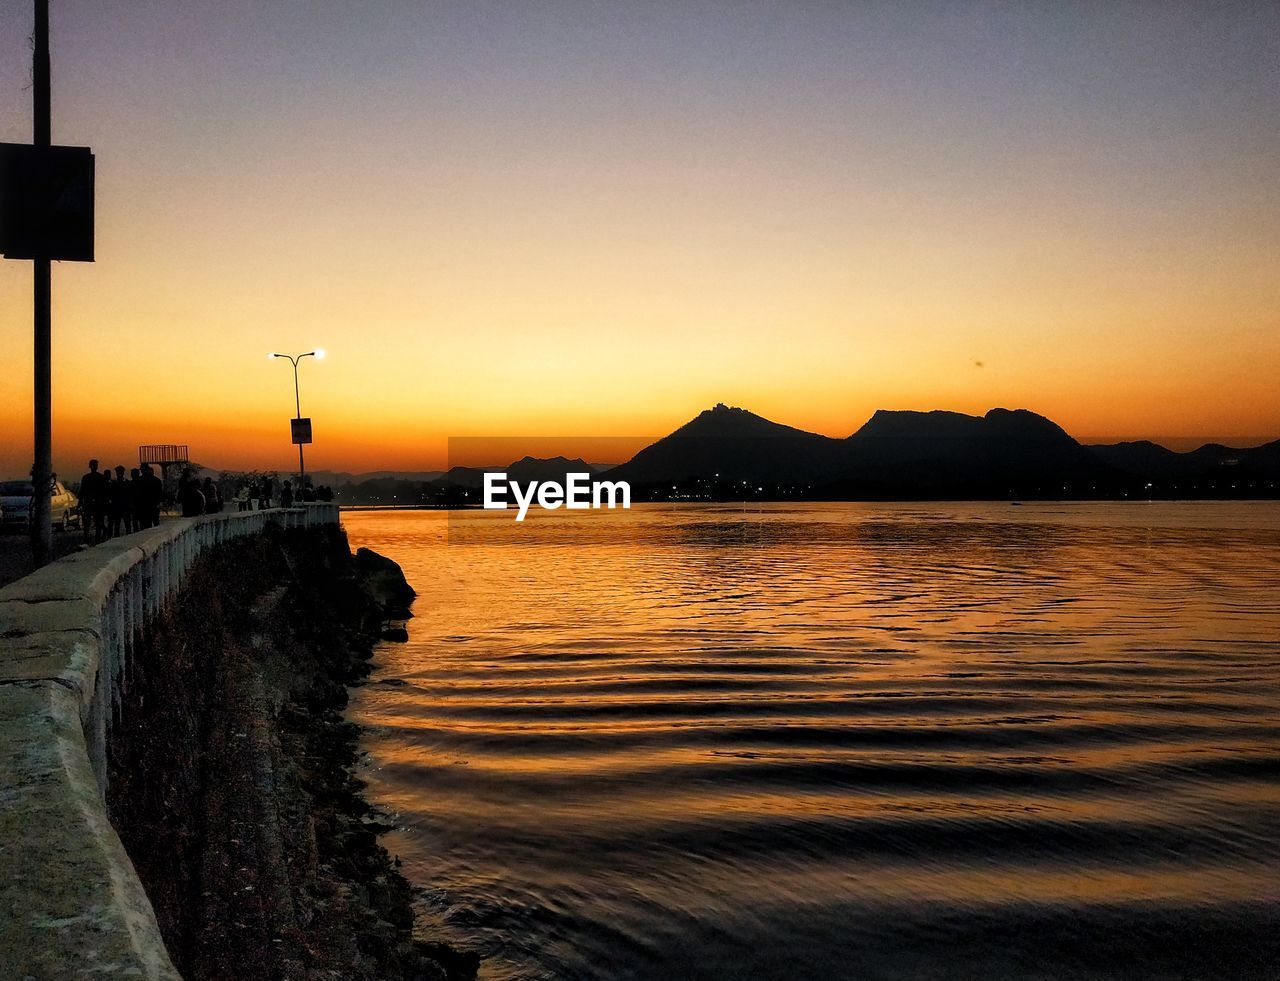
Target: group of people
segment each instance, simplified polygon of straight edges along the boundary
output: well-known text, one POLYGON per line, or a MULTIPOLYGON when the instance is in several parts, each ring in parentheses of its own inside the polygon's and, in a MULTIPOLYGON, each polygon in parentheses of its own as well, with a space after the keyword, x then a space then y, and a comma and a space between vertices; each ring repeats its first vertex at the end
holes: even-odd
POLYGON ((184 467, 178 483, 178 499, 183 517, 197 516, 203 514, 212 514, 221 512, 223 505, 221 489, 210 477, 205 477, 202 483, 193 473, 190 467, 184 467))
MULTIPOLYGON (((309 479, 305 480, 298 492, 293 481, 287 479, 283 480, 277 500, 275 493, 275 482, 273 477, 265 475, 255 482, 241 481, 236 487, 234 498, 239 511, 253 510, 255 502, 258 510, 268 509, 278 502, 278 506, 288 508, 298 502, 333 501, 333 490, 325 485, 315 489, 309 479)), ((179 483, 178 497, 183 516, 217 513, 223 509, 223 497, 221 487, 207 476, 201 484, 189 468, 185 468, 179 483)))
MULTIPOLYGON (((270 508, 274 499, 275 483, 273 477, 264 474, 258 481, 241 481, 237 487, 235 497, 240 511, 246 511, 253 510, 256 502, 257 510, 264 510, 270 508)), ((289 487, 289 482, 285 480, 285 486, 289 487)), ((292 493, 290 489, 290 501, 292 493)))
POLYGON ((79 498, 82 531, 86 542, 93 545, 115 536, 158 525, 164 497, 163 482, 148 463, 130 470, 128 480, 124 465, 99 471, 99 460, 93 459, 89 461, 89 471, 81 478, 79 498))
MULTIPOLYGON (((89 460, 89 470, 81 479, 79 498, 82 527, 86 543, 96 544, 118 535, 158 525, 166 496, 164 482, 148 463, 132 469, 126 479, 126 468, 121 465, 99 471, 99 460, 89 460)), ((304 481, 299 492, 291 480, 284 480, 277 496, 273 476, 264 476, 256 481, 240 481, 233 496, 239 511, 268 509, 273 506, 292 507, 296 501, 332 501, 335 493, 327 486, 313 487, 309 479, 304 481)), ((218 513, 224 506, 222 487, 211 477, 199 478, 190 467, 185 467, 178 481, 176 501, 184 517, 218 513)))

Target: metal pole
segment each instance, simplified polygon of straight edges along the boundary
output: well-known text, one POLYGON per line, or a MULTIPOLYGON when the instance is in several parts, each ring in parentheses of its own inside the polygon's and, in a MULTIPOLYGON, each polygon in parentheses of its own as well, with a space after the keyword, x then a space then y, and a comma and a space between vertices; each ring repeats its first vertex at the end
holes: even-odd
MULTIPOLYGON (((33 498, 31 538, 34 563, 38 568, 52 559, 52 533, 50 487, 52 476, 51 379, 51 260, 46 256, 37 256, 33 262, 34 350, 34 463, 32 474, 34 493, 33 498)), ((33 142, 38 147, 49 147, 51 143, 51 109, 48 0, 35 0, 33 71, 33 142)))
MULTIPOLYGON (((301 502, 305 477, 305 471, 303 449, 303 445, 300 441, 298 445, 299 459, 299 484, 297 492, 298 500, 301 502)), ((300 408, 300 400, 298 374, 298 364, 302 355, 295 359, 291 359, 293 366, 295 378, 295 396, 296 418, 301 419, 300 408)))

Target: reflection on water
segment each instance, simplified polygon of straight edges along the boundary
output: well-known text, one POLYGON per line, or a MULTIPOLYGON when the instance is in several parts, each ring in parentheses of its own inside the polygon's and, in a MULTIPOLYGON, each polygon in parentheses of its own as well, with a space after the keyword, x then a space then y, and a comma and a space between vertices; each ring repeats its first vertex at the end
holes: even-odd
POLYGON ((354 716, 369 726, 371 792, 405 828, 387 840, 423 893, 424 918, 487 954, 485 978, 1280 978, 1280 506, 1240 505, 972 505, 646 506, 628 512, 532 515, 523 546, 502 513, 345 513, 350 539, 395 557, 420 593, 407 644, 382 649, 379 670, 353 701, 354 716), (463 522, 470 545, 445 545, 463 522))

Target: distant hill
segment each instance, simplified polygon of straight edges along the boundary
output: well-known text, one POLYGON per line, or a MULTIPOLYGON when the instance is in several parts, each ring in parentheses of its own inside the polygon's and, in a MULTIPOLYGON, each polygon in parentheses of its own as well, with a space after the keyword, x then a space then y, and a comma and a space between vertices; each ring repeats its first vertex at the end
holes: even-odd
POLYGON ((338 501, 351 505, 410 505, 452 506, 473 505, 479 502, 484 474, 488 472, 503 472, 522 483, 552 481, 564 483, 566 473, 594 473, 609 467, 561 456, 545 459, 527 456, 506 466, 476 467, 454 467, 444 472, 430 472, 425 475, 428 479, 404 479, 392 476, 381 476, 337 486, 338 501))
POLYGON ((1181 476, 1189 472, 1191 467, 1188 454, 1178 453, 1153 442, 1144 440, 1098 445, 1091 445, 1086 448, 1109 465, 1122 472, 1138 475, 1155 474, 1166 477, 1181 476))
POLYGON ((1233 448, 1212 442, 1189 452, 1179 453, 1149 441, 1134 441, 1111 444, 1091 445, 1086 448, 1115 469, 1124 473, 1140 477, 1189 480, 1240 479, 1280 479, 1280 439, 1259 446, 1248 448, 1233 448))
POLYGON ((428 481, 438 478, 443 472, 438 470, 426 471, 403 471, 383 470, 378 471, 358 473, 327 471, 318 471, 308 474, 316 485, 325 484, 335 487, 377 480, 428 481))
POLYGON ((623 479, 640 484, 679 481, 698 478, 756 482, 784 479, 790 482, 825 482, 838 476, 844 468, 845 449, 841 441, 775 423, 741 408, 730 407, 721 403, 707 410, 666 437, 640 451, 632 459, 608 472, 610 479, 623 479))
POLYGON ((506 466, 478 467, 454 467, 428 482, 440 487, 450 486, 469 488, 478 488, 482 486, 484 474, 488 472, 504 472, 511 479, 526 483, 532 481, 552 481, 563 482, 567 473, 594 473, 600 468, 581 459, 569 459, 563 456, 540 458, 526 456, 506 466))
POLYGON ((1210 444, 1189 453, 1176 453, 1152 443, 1127 443, 1104 446, 1083 446, 1052 421, 1029 410, 996 408, 979 417, 944 411, 878 411, 847 439, 839 440, 776 423, 743 409, 717 404, 607 473, 609 477, 629 480, 648 498, 704 499, 759 496, 763 498, 950 498, 1114 496, 1151 493, 1157 485, 1171 492, 1212 494, 1225 489, 1274 496, 1280 471, 1280 441, 1243 451, 1210 444), (1187 478, 1225 476, 1234 478, 1223 485, 1184 484, 1187 478))
POLYGON ((1110 466, 1045 417, 1029 411, 997 408, 980 417, 951 412, 877 411, 865 425, 847 439, 851 451, 842 484, 853 489, 860 484, 915 495, 934 492, 950 494, 973 488, 1002 493, 1022 487, 1103 480, 1113 472, 1110 466))
POLYGON ((342 503, 476 505, 485 472, 502 471, 517 481, 562 482, 568 472, 590 472, 630 481, 637 500, 780 499, 904 499, 1163 496, 1172 497, 1274 497, 1280 494, 1280 440, 1242 450, 1212 443, 1182 454, 1147 440, 1084 446, 1050 420, 1029 410, 996 408, 978 417, 950 411, 878 411, 849 437, 838 439, 797 429, 722 403, 711 407, 616 467, 567 457, 524 457, 505 466, 452 468, 446 472, 379 471, 372 474, 313 473, 314 482, 336 486, 342 503))

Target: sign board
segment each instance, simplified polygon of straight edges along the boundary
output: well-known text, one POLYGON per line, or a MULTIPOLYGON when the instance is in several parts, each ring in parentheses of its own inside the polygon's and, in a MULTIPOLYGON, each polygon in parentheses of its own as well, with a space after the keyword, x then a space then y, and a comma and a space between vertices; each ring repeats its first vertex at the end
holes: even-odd
POLYGON ((292 442, 295 444, 308 444, 312 443, 312 436, 311 419, 307 417, 305 418, 295 418, 291 420, 292 442))
POLYGON ((0 143, 0 253, 11 259, 49 258, 53 260, 94 261, 94 194, 95 160, 90 148, 65 146, 39 147, 28 144, 0 143))

